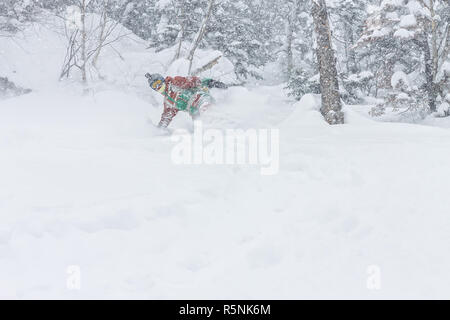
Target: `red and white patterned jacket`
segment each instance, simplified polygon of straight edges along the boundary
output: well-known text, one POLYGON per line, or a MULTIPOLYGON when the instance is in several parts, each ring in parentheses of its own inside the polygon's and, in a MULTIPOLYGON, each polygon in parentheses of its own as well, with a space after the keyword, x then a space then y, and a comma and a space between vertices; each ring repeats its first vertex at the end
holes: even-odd
POLYGON ((177 114, 179 110, 175 106, 178 96, 183 90, 198 87, 202 85, 201 79, 197 77, 182 77, 180 76, 172 77, 169 76, 165 78, 165 89, 164 110, 162 114, 159 126, 164 128, 168 126, 172 120, 177 114))

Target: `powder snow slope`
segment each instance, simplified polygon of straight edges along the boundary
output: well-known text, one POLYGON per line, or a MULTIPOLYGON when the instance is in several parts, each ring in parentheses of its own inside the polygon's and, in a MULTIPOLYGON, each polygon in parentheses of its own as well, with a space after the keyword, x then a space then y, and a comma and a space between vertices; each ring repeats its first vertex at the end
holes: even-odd
MULTIPOLYGON (((314 109, 314 98, 307 96, 292 109, 279 88, 259 87, 248 89, 232 89, 213 113, 225 115, 217 127, 280 128, 280 172, 273 176, 261 176, 258 167, 206 166, 179 166, 171 164, 170 155, 173 144, 168 136, 160 136, 148 121, 157 122, 159 114, 144 101, 129 94, 107 91, 86 98, 64 92, 38 93, 2 101, 0 112, 0 177, 0 284, 0 297, 5 298, 418 298, 448 298, 449 276, 450 222, 448 218, 450 169, 448 158, 450 132, 444 129, 413 125, 374 122, 350 113, 350 124, 331 127, 324 124, 314 109), (367 290, 367 269, 371 264, 381 268, 381 290, 367 290), (81 290, 67 290, 67 270, 71 264, 81 269, 81 290), (261 99, 257 104, 250 103, 255 95, 261 99)), ((189 119, 180 119, 179 126, 187 125, 189 119)))
MULTIPOLYGON (((163 52, 156 56, 137 45, 122 53, 125 63, 110 51, 102 62, 108 83, 95 83, 94 93, 82 97, 78 87, 68 82, 56 84, 59 67, 48 64, 51 59, 58 60, 63 50, 58 41, 37 27, 35 40, 17 39, 25 52, 9 45, 2 47, 1 57, 16 62, 6 75, 18 83, 35 89, 31 94, 0 101, 0 298, 180 298, 191 299, 402 298, 449 298, 450 239, 449 198, 450 180, 450 134, 446 120, 429 123, 441 127, 375 122, 346 107, 346 125, 328 126, 317 111, 317 97, 308 95, 295 104, 287 98, 281 86, 234 87, 226 91, 213 90, 218 104, 203 117, 205 128, 280 129, 280 170, 275 176, 261 176, 258 166, 174 165, 171 160, 173 141, 153 127, 161 113, 161 97, 149 90, 142 75, 148 66, 158 66, 173 57, 173 52, 163 52), (81 290, 68 290, 68 266, 80 267, 81 290), (373 270, 380 270, 380 290, 368 290, 367 282, 373 270)), ((170 127, 192 129, 191 119, 181 113, 170 127)))

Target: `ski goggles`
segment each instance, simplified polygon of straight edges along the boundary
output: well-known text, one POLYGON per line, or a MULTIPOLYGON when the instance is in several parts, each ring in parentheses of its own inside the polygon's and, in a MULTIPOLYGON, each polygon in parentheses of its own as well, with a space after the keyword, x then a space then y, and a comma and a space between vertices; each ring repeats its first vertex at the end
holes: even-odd
POLYGON ((159 91, 161 88, 164 82, 161 80, 157 80, 153 82, 151 86, 152 88, 153 89, 157 91, 159 91))
POLYGON ((166 93, 165 92, 165 90, 166 86, 164 82, 157 91, 162 94, 166 93))

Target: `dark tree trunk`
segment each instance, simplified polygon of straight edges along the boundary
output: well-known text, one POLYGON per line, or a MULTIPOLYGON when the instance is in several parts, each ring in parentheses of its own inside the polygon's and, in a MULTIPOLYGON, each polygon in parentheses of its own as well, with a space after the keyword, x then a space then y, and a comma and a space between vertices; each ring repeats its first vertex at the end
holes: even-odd
POLYGON ((425 90, 427 94, 428 101, 428 105, 431 113, 436 111, 436 103, 437 93, 436 86, 434 82, 433 69, 433 62, 429 45, 427 39, 423 39, 422 41, 416 40, 414 41, 421 49, 424 55, 425 77, 426 82, 425 85, 425 90))
POLYGON ((423 43, 424 59, 425 66, 426 88, 427 93, 428 97, 428 104, 431 112, 436 112, 436 97, 437 97, 433 73, 433 63, 429 46, 428 41, 425 39, 423 43))
POLYGON ((293 52, 292 48, 293 38, 293 22, 291 18, 292 17, 287 18, 289 19, 287 29, 287 36, 286 51, 287 61, 286 72, 286 76, 287 80, 290 80, 292 75, 293 65, 293 52))
POLYGON ((325 119, 330 124, 340 124, 344 123, 344 115, 342 111, 336 65, 336 60, 331 42, 331 33, 328 21, 328 14, 324 0, 312 0, 312 12, 315 28, 317 43, 317 47, 316 51, 320 75, 320 82, 322 101, 321 112, 325 119))
POLYGON ((286 27, 286 76, 287 80, 290 80, 293 72, 294 67, 293 50, 294 31, 298 10, 298 0, 294 0, 290 2, 289 7, 290 11, 287 18, 286 27))

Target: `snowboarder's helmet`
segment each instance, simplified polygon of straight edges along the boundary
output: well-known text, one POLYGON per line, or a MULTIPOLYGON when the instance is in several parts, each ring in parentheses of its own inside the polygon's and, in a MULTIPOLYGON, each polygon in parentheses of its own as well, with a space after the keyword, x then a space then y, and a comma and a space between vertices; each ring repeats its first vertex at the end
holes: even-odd
POLYGON ((162 75, 158 74, 147 74, 146 76, 151 87, 153 89, 156 91, 159 91, 164 84, 165 80, 165 79, 162 75))

